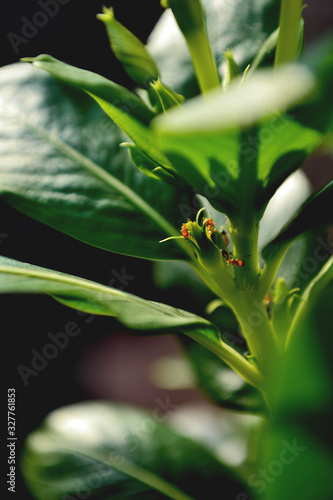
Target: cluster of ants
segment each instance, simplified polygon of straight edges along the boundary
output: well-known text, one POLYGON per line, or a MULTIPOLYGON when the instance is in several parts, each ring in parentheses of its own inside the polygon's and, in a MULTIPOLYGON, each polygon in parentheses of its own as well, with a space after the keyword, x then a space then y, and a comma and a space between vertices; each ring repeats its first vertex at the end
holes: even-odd
MULTIPOLYGON (((230 258, 229 254, 226 250, 222 249, 221 252, 223 257, 227 259, 227 264, 234 265, 240 267, 244 267, 245 263, 243 260, 230 258)), ((216 231, 213 219, 208 218, 204 218, 203 225, 207 227, 210 234, 214 234, 215 230, 216 231)), ((190 239, 190 234, 187 227, 186 223, 183 223, 180 231, 182 235, 185 239, 190 239)), ((228 236, 225 230, 222 230, 221 233, 224 243, 227 248, 229 241, 228 236)))

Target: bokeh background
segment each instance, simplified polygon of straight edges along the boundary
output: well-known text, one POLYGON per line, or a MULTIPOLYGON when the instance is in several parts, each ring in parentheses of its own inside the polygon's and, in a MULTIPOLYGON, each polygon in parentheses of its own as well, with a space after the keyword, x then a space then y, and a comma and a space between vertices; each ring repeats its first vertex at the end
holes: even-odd
MULTIPOLYGON (((173 404, 181 405, 191 401, 206 405, 204 395, 185 384, 173 392, 153 382, 154 360, 167 355, 173 356, 181 352, 177 340, 172 336, 155 337, 133 336, 112 319, 79 314, 44 296, 3 296, 1 300, 1 332, 5 343, 3 351, 7 386, 16 388, 18 452, 23 443, 24 437, 40 423, 47 413, 60 406, 88 399, 110 399, 153 408, 170 397, 173 404), (30 366, 33 348, 40 352, 48 341, 48 334, 63 332, 68 322, 75 322, 81 331, 38 375, 29 377, 27 387, 17 371, 18 365, 30 366)), ((198 312, 196 303, 176 289, 158 290, 154 287, 153 270, 150 262, 117 255, 88 246, 33 220, 0 202, 0 254, 13 258, 80 276, 107 284, 113 279, 114 286, 125 287, 126 291, 148 298, 198 312), (125 278, 126 284, 119 276, 125 278)), ((21 43, 16 53, 8 38, 9 33, 21 34, 25 19, 31 20, 40 7, 37 0, 7 0, 0 3, 1 37, 0 66, 15 63, 22 57, 48 53, 71 64, 96 72, 130 88, 133 84, 111 53, 103 26, 95 17, 103 5, 99 0, 63 0, 58 12, 26 44, 21 43)), ((162 11, 158 0, 112 0, 117 18, 144 42, 162 11)), ((306 43, 310 44, 312 40, 333 27, 333 10, 331 0, 310 0, 304 13, 306 43)), ((316 190, 333 176, 332 161, 327 157, 308 161, 305 169, 316 190)), ((30 499, 29 495, 19 477, 17 477, 17 498, 30 499)))

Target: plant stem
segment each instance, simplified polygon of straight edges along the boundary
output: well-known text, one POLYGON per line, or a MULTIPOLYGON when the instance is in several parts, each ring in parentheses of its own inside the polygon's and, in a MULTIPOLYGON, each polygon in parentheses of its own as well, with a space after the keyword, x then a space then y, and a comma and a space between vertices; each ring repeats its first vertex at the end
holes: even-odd
POLYGON ((244 337, 261 373, 266 376, 270 376, 275 371, 277 366, 279 353, 278 348, 275 342, 273 331, 267 312, 263 303, 259 301, 255 292, 239 292, 237 303, 233 305, 233 309, 239 321, 244 337))
POLYGON ((286 246, 282 248, 270 262, 266 264, 262 273, 261 279, 257 289, 258 298, 262 301, 266 296, 269 292, 275 280, 278 271, 282 261, 290 245, 286 245, 286 246))
POLYGON ((233 258, 244 261, 245 265, 241 267, 234 265, 234 272, 236 283, 238 289, 254 289, 260 275, 259 259, 258 254, 258 241, 259 223, 254 205, 254 194, 253 190, 257 176, 258 146, 258 131, 256 127, 252 127, 241 132, 240 142, 239 163, 241 187, 241 203, 239 209, 239 216, 236 222, 231 222, 229 227, 232 240, 234 253, 233 258))
POLYGON ((204 94, 208 91, 221 85, 215 62, 206 33, 203 31, 193 33, 187 38, 187 42, 191 55, 194 68, 198 81, 201 92, 204 94))
POLYGON ((205 18, 202 0, 167 0, 166 4, 171 8, 180 29, 184 36, 190 52, 194 68, 198 81, 201 92, 205 93, 215 87, 220 87, 221 84, 214 57, 210 46, 205 23, 205 18))
POLYGON ((260 390, 264 389, 264 379, 261 373, 256 366, 248 361, 239 353, 221 340, 218 344, 215 340, 211 341, 210 337, 200 335, 194 330, 187 330, 182 333, 184 333, 214 353, 240 375, 249 383, 260 390))
POLYGON ((282 3, 280 15, 280 27, 275 58, 275 66, 295 60, 297 54, 299 33, 303 0, 282 0, 282 3))

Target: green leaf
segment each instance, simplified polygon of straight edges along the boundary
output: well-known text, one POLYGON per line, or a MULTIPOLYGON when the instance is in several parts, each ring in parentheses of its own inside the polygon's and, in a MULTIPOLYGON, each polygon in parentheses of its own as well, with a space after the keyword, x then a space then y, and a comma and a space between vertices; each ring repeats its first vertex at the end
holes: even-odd
POLYGON ((190 204, 189 196, 173 187, 146 177, 133 166, 126 151, 118 145, 124 141, 124 136, 92 99, 85 95, 60 84, 43 72, 39 72, 28 65, 18 64, 3 68, 0 72, 1 89, 0 94, 1 111, 0 156, 0 192, 2 197, 20 211, 84 242, 114 252, 151 259, 181 259, 187 257, 177 242, 172 241, 167 245, 161 245, 158 241, 172 233, 178 234, 183 219, 178 207, 182 202, 190 204))
POLYGON ((281 368, 270 388, 270 394, 274 416, 274 420, 261 439, 261 465, 268 473, 268 480, 264 481, 257 476, 255 486, 258 494, 265 490, 264 499, 277 500, 282 496, 288 500, 294 500, 295 494, 305 500, 319 499, 325 500, 333 497, 333 487, 331 477, 333 462, 333 454, 330 445, 331 426, 333 415, 332 392, 332 380, 333 376, 332 363, 333 338, 331 332, 333 281, 333 264, 332 257, 303 293, 300 304, 299 312, 295 314, 293 327, 290 333, 288 346, 281 364, 281 368))
POLYGON ((150 86, 148 90, 149 94, 149 98, 153 104, 155 109, 156 109, 160 112, 166 113, 167 110, 176 106, 180 106, 184 102, 185 98, 181 95, 174 92, 171 88, 166 85, 159 79, 154 82, 151 82, 150 86))
POLYGON ((223 484, 223 490, 234 497, 240 491, 245 490, 241 482, 236 480, 233 472, 222 464, 204 447, 177 433, 163 423, 175 410, 175 406, 167 399, 166 415, 158 405, 151 413, 119 404, 96 403, 82 403, 58 409, 47 417, 41 427, 28 436, 22 458, 22 470, 29 488, 38 500, 58 500, 86 495, 93 499, 107 500, 128 498, 145 499, 203 500, 207 498, 207 485, 215 491, 223 484))
POLYGON ((250 163, 256 160, 257 183, 248 184, 247 192, 253 191, 247 199, 252 197, 256 208, 261 214, 272 195, 287 176, 302 165, 308 156, 319 144, 322 139, 319 123, 324 127, 325 123, 332 119, 331 105, 325 106, 325 99, 329 101, 328 90, 332 72, 332 61, 327 54, 327 43, 321 60, 314 63, 312 55, 302 60, 302 64, 285 65, 274 70, 259 70, 241 82, 233 80, 226 93, 220 89, 213 91, 204 99, 200 96, 187 101, 181 109, 174 109, 169 112, 167 117, 159 116, 152 122, 155 130, 160 136, 161 145, 178 172, 188 178, 194 188, 206 196, 217 209, 223 210, 233 218, 244 197, 243 189, 240 189, 241 163, 250 163), (239 127, 244 129, 257 124, 258 131, 256 136, 250 137, 251 141, 246 141, 238 134, 239 127), (306 120, 306 110, 319 117, 319 121, 315 117, 313 126, 310 119, 306 120), (298 121, 282 113, 289 108, 298 121), (190 181, 190 171, 194 171, 193 179, 190 181), (305 99, 308 103, 297 105, 305 99), (190 154, 197 148, 195 156, 190 154), (319 110, 313 110, 316 103, 319 110), (215 146, 220 142, 221 148, 215 146), (241 148, 242 162, 239 152, 241 148))
POLYGON ((327 185, 304 202, 294 218, 286 224, 275 238, 263 248, 262 254, 266 262, 270 262, 275 258, 284 253, 294 239, 306 231, 319 226, 326 226, 333 222, 332 218, 333 208, 333 180, 327 185))
POLYGON ((126 134, 143 153, 154 162, 168 169, 173 170, 172 166, 168 160, 156 145, 156 139, 153 133, 139 121, 121 109, 91 93, 90 94, 107 114, 126 134))
POLYGON ((131 143, 123 143, 122 146, 128 148, 131 159, 134 165, 146 175, 156 180, 164 180, 164 181, 174 185, 185 185, 173 175, 166 170, 159 166, 145 155, 141 151, 135 144, 131 143))
MULTIPOLYGON (((246 68, 270 33, 277 28, 278 12, 280 4, 279 0, 249 0, 245 2, 241 0, 235 0, 231 2, 227 0, 203 0, 208 35, 212 49, 221 77, 223 77, 225 62, 224 51, 232 49, 237 63, 242 71, 246 68), (276 20, 272 26, 272 19, 276 20)), ((188 98, 198 94, 199 90, 196 80, 190 54, 183 37, 171 12, 167 10, 161 17, 156 26, 149 37, 147 47, 157 63, 161 72, 162 80, 175 90, 188 98)))
MULTIPOLYGON (((136 101, 139 97, 125 89, 126 98, 130 96, 128 102, 124 102, 125 98, 122 97, 120 92, 112 98, 112 93, 109 93, 108 85, 104 83, 104 78, 102 79, 104 85, 98 85, 99 76, 94 74, 94 77, 87 76, 85 71, 60 62, 54 59, 50 56, 38 56, 38 58, 32 59, 24 59, 33 62, 33 65, 46 71, 52 76, 62 82, 85 90, 101 107, 110 117, 126 134, 147 156, 160 165, 172 168, 166 157, 156 147, 156 141, 154 137, 141 120, 139 115, 136 109, 141 109, 136 101), (103 88, 107 86, 107 91, 103 88), (92 78, 93 82, 89 83, 92 78)), ((149 111, 145 104, 142 105, 149 111)))
POLYGON ((123 64, 124 68, 131 78, 139 85, 146 87, 150 81, 159 79, 159 71, 155 63, 143 43, 125 27, 115 19, 114 10, 110 8, 103 7, 103 13, 96 15, 105 25, 110 42, 112 51, 120 62, 123 64))
POLYGON ((126 109, 126 112, 140 120, 144 123, 148 123, 153 118, 154 114, 137 95, 131 92, 125 88, 97 74, 64 63, 56 59, 49 55, 43 54, 33 58, 25 57, 22 61, 27 62, 31 62, 35 68, 42 69, 46 71, 55 78, 76 88, 86 91, 95 95, 121 109, 126 109))
POLYGON ((0 293, 45 293, 51 295, 60 302, 70 307, 90 313, 116 317, 123 324, 127 327, 139 330, 173 332, 182 332, 214 352, 241 373, 244 378, 254 385, 261 387, 262 379, 258 371, 237 352, 221 341, 219 330, 210 322, 194 314, 167 305, 145 300, 130 294, 80 278, 39 267, 23 263, 3 257, 0 260, 0 293))
MULTIPOLYGON (((174 112, 183 124, 178 129, 172 118, 174 111, 170 110, 165 121, 162 117, 153 122, 155 130, 159 136, 161 145, 178 174, 209 201, 215 208, 233 216, 239 212, 244 200, 244 190, 245 188, 256 209, 262 213, 267 203, 281 183, 295 170, 300 167, 310 153, 319 143, 321 136, 317 131, 306 128, 283 114, 264 120, 254 133, 247 136, 238 130, 226 129, 214 130, 214 117, 225 113, 217 113, 216 110, 223 109, 218 102, 211 106, 206 107, 201 97, 187 102, 179 112, 174 112), (254 163, 255 170, 250 183, 246 182, 241 190, 241 185, 244 181, 243 165, 254 163), (207 115, 206 128, 201 128, 207 110, 211 110, 211 119, 207 115), (193 115, 187 111, 196 108, 196 102, 198 107, 193 115)), ((218 91, 218 96, 226 100, 225 121, 235 112, 243 113, 244 108, 238 108, 238 98, 232 103, 232 83, 226 92, 218 91)), ((252 97, 244 93, 244 102, 252 102, 252 97)), ((235 89, 235 93, 247 86, 247 82, 235 89)), ((209 96, 204 100, 209 102, 209 96)))
POLYGON ((226 93, 221 89, 212 90, 206 97, 198 96, 186 102, 182 108, 170 110, 166 118, 162 115, 155 118, 154 123, 156 129, 162 133, 177 134, 198 134, 228 131, 242 127, 247 127, 260 122, 267 118, 272 117, 300 102, 310 95, 315 90, 316 82, 313 74, 306 66, 298 64, 281 66, 275 69, 260 69, 254 73, 240 85, 239 79, 234 79, 230 84, 226 93))
POLYGON ((116 318, 122 323, 131 328, 150 330, 161 330, 166 329, 170 331, 191 328, 202 328, 207 336, 207 342, 217 346, 220 342, 216 327, 206 320, 195 315, 166 305, 144 300, 131 294, 81 278, 36 266, 19 262, 5 257, 0 257, 0 270, 1 274, 0 289, 2 293, 45 293, 51 295, 65 305, 91 313, 117 317, 116 318))

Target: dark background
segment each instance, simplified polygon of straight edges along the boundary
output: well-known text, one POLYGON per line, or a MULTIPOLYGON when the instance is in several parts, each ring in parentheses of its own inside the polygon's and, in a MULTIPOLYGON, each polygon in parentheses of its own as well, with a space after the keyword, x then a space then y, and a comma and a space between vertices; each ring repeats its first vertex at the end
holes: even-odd
MULTIPOLYGON (((6 366, 7 387, 16 387, 18 451, 22 445, 26 434, 36 427, 47 413, 60 406, 83 400, 99 398, 125 401, 154 408, 157 398, 163 399, 168 393, 151 385, 146 377, 146 367, 154 356, 177 351, 177 344, 173 337, 135 337, 124 332, 114 320, 108 318, 79 316, 75 311, 59 305, 49 297, 23 296, 4 296, 1 301, 1 331, 4 339, 3 362, 6 366), (48 333, 62 332, 69 322, 75 322, 82 331, 78 336, 71 339, 67 347, 37 375, 29 377, 29 383, 26 387, 16 369, 19 364, 30 366, 32 348, 40 352, 48 341, 48 333)), ((27 44, 20 44, 16 54, 7 36, 11 32, 21 36, 25 16, 29 21, 41 9, 37 0, 11 0, 0 4, 1 40, 0 66, 16 62, 22 57, 46 53, 72 64, 98 73, 126 86, 131 86, 130 80, 112 55, 102 23, 95 18, 103 3, 96 0, 69 0, 67 4, 59 5, 59 12, 47 22, 27 44)), ((27 217, 1 202, 0 207, 0 253, 16 259, 78 275, 106 284, 112 279, 114 270, 119 273, 125 267, 127 274, 133 276, 125 290, 149 298, 180 306, 177 296, 154 290, 151 275, 151 266, 149 262, 116 255, 88 246, 59 233, 27 217)), ((112 0, 117 18, 144 42, 162 11, 158 0, 112 0)), ((305 12, 306 31, 306 43, 333 26, 333 12, 331 0, 311 0, 305 12)), ((325 159, 308 162, 306 169, 316 189, 333 177, 331 161, 325 159)), ((174 403, 201 398, 195 391, 179 391, 171 396, 174 403)), ((30 498, 19 478, 17 478, 17 493, 20 499, 30 498)), ((192 305, 183 298, 181 306, 190 309, 192 305)))

